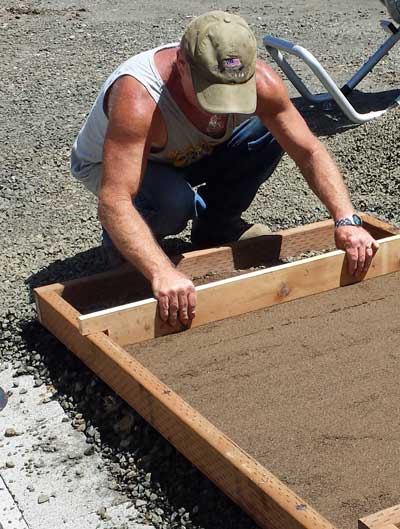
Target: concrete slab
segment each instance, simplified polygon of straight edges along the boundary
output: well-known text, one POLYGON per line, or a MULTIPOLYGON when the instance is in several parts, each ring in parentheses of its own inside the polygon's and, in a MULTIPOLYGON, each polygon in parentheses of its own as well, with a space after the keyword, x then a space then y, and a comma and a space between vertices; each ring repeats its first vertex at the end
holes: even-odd
MULTIPOLYGON (((91 514, 83 520, 79 520, 79 529, 91 529, 95 528, 108 529, 154 529, 153 526, 140 524, 135 522, 136 514, 136 510, 132 506, 132 502, 126 502, 126 503, 107 509, 103 519, 96 513, 91 514)), ((76 529, 77 525, 76 519, 67 524, 62 526, 62 529, 76 529)))
POLYGON ((0 441, 5 429, 12 427, 18 431, 21 430, 25 431, 35 429, 37 424, 48 420, 55 417, 60 417, 64 416, 64 411, 57 401, 53 401, 43 404, 43 400, 50 394, 45 385, 38 387, 34 387, 34 381, 32 376, 23 376, 16 379, 12 379, 12 370, 8 368, 0 372, 0 386, 5 391, 11 391, 12 393, 5 408, 0 413, 0 441), (18 382, 18 387, 13 387, 14 380, 18 382))
MULTIPOLYGON (((33 376, 18 377, 19 388, 13 388, 12 370, 6 369, 0 373, 0 385, 3 389, 12 391, 7 405, 0 413, 0 476, 4 482, 4 488, 13 499, 15 505, 14 512, 19 512, 29 529, 67 529, 78 526, 82 529, 105 529, 113 527, 113 518, 118 521, 118 528, 129 519, 135 520, 137 512, 125 498, 113 489, 111 476, 103 469, 100 456, 96 453, 85 457, 84 452, 88 447, 84 434, 73 429, 70 423, 63 421, 65 414, 60 405, 55 401, 48 401, 51 390, 44 386, 34 387, 33 376), (97 512, 106 510, 106 516, 101 517, 97 512)), ((7 521, 6 529, 15 529, 7 521)), ((130 523, 129 528, 139 527, 130 523)))
POLYGON ((19 509, 13 498, 11 494, 8 490, 5 483, 0 476, 0 528, 9 529, 29 529, 24 519, 23 515, 19 509))

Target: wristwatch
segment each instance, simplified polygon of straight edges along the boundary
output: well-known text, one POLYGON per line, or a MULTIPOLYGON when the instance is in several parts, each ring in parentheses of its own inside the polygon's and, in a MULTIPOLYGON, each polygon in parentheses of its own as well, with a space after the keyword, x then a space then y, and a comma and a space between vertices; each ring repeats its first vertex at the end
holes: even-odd
POLYGON ((335 228, 337 228, 343 226, 356 226, 360 227, 364 224, 363 223, 362 219, 357 214, 353 214, 351 217, 347 217, 343 218, 340 219, 335 222, 335 228))

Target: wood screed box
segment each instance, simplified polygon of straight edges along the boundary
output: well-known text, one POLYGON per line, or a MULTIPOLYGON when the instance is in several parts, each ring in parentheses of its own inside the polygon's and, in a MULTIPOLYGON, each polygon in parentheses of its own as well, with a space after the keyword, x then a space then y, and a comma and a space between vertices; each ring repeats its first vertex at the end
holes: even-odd
MULTIPOLYGON (((141 293, 149 297, 149 290, 140 274, 126 266, 120 269, 64 283, 57 283, 35 289, 38 317, 41 323, 62 342, 227 495, 249 514, 264 529, 334 529, 333 525, 220 431, 128 353, 122 346, 180 330, 167 328, 158 321, 154 298, 109 308, 109 300, 121 294, 123 300, 136 300, 141 293), (101 311, 91 312, 89 307, 108 307, 101 311)), ((241 276, 198 287, 198 309, 195 321, 197 325, 354 283, 354 279, 347 274, 344 251, 332 251, 319 256, 269 268, 241 276)), ((333 221, 322 221, 316 223, 213 249, 191 252, 172 258, 178 268, 188 275, 200 277, 212 272, 228 274, 234 270, 271 263, 312 250, 325 251, 333 247, 333 221)), ((366 227, 380 243, 380 248, 364 280, 400 270, 400 236, 394 227, 367 215, 362 215, 366 227)), ((400 521, 398 506, 358 521, 360 529, 393 529, 400 521)))

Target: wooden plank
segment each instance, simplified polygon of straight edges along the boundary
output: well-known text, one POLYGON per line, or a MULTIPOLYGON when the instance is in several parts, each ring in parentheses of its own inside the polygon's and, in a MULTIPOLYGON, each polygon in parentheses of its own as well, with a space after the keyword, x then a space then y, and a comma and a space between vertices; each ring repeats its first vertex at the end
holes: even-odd
MULTIPOLYGON (((238 269, 244 269, 254 266, 266 265, 311 250, 322 251, 333 247, 333 222, 328 220, 277 232, 269 235, 213 248, 188 252, 170 257, 176 268, 191 277, 201 277, 209 273, 228 273, 238 269)), ((151 296, 151 288, 149 282, 136 270, 130 265, 126 264, 114 270, 70 281, 64 283, 64 298, 74 306, 82 310, 95 305, 99 306, 106 305, 111 296, 117 297, 120 292, 127 300, 151 296)))
POLYGON ((383 510, 368 516, 359 519, 358 524, 358 529, 398 529, 400 526, 400 504, 391 507, 383 510))
MULTIPOLYGON (((210 273, 224 274, 239 269, 268 265, 290 257, 299 255, 310 250, 319 251, 324 251, 334 247, 333 230, 333 221, 325 220, 294 228, 278 231, 270 235, 230 244, 221 247, 189 252, 170 257, 178 269, 191 277, 201 277, 210 273)), ((118 304, 125 303, 152 295, 150 284, 139 272, 133 269, 131 265, 126 264, 114 270, 63 283, 64 287, 64 298, 79 310, 86 313, 93 311, 93 307, 106 308, 111 297, 117 298, 121 295, 121 300, 118 304)), ((366 215, 362 214, 365 226, 375 238, 382 238, 396 233, 396 229, 388 224, 366 215)))
MULTIPOLYGON (((239 276, 197 287, 198 301, 196 317, 191 326, 199 326, 208 323, 336 288, 353 283, 400 270, 400 235, 380 240, 380 247, 369 270, 360 280, 348 275, 345 252, 339 250, 323 255, 239 276)), ((136 343, 182 330, 181 326, 172 327, 160 320, 157 313, 157 302, 153 297, 142 301, 84 315, 79 317, 79 328, 83 335, 106 330, 111 337, 121 345, 136 343)))
POLYGON ((379 239, 387 237, 391 235, 395 235, 400 233, 400 229, 385 221, 376 218, 372 216, 365 213, 359 213, 363 221, 366 228, 374 237, 379 239))
MULTIPOLYGON (((400 524, 394 525, 396 524, 391 524, 387 525, 379 526, 379 529, 399 529, 400 525, 400 524)), ((378 529, 377 527, 376 529, 378 529)))
POLYGON ((262 529, 335 529, 333 525, 324 518, 271 473, 253 459, 146 369, 135 359, 103 333, 96 333, 88 337, 80 335, 77 323, 78 312, 55 291, 38 288, 35 293, 40 311, 40 322, 78 356, 81 360, 113 389, 184 455, 254 519, 262 529))

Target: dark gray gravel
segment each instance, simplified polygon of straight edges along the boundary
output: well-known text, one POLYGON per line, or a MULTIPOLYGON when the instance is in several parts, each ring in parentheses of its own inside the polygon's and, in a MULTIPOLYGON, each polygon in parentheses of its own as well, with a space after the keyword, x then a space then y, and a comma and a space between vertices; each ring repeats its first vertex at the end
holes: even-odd
MULTIPOLYGON (((100 237, 95 201, 68 174, 68 156, 70 147, 103 81, 119 62, 139 51, 166 42, 177 41, 191 16, 214 7, 242 13, 249 20, 259 38, 269 33, 298 42, 313 50, 339 82, 344 82, 384 38, 378 22, 386 14, 377 0, 298 1, 264 2, 257 0, 235 2, 179 0, 173 3, 93 0, 70 3, 65 0, 25 1, 4 0, 0 6, 0 45, 2 57, 0 83, 0 107, 3 118, 0 124, 0 268, 2 272, 0 286, 0 359, 3 365, 12 362, 16 379, 26 373, 33 374, 37 387, 44 383, 54 385, 54 396, 66 411, 74 427, 86 433, 88 446, 85 457, 99 451, 104 465, 113 474, 113 486, 133 499, 141 514, 136 521, 148 521, 158 527, 249 528, 255 525, 207 480, 36 322, 30 289, 36 286, 101 271, 105 266, 98 248, 100 237)), ((334 109, 309 108, 297 99, 298 105, 313 128, 332 152, 342 169, 357 208, 396 223, 400 223, 398 200, 400 181, 398 148, 400 136, 399 111, 394 111, 382 119, 361 127, 353 127, 334 109)), ((263 187, 246 216, 250 220, 265 222, 273 229, 297 225, 326 217, 326 212, 307 188, 295 166, 286 156, 271 180, 263 187)), ((355 95, 359 109, 382 105, 398 96, 400 62, 398 49, 382 62, 360 87, 367 93, 355 95)), ((308 80, 312 77, 302 68, 308 80)))

